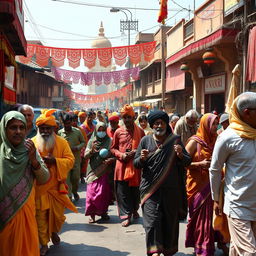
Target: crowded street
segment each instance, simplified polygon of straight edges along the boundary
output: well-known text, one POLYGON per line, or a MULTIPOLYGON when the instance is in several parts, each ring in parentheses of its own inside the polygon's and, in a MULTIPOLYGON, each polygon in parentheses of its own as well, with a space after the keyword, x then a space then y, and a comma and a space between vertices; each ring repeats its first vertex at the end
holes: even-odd
POLYGON ((0 0, 0 256, 194 256, 256 256, 256 11, 256 0, 43 0, 0 0))

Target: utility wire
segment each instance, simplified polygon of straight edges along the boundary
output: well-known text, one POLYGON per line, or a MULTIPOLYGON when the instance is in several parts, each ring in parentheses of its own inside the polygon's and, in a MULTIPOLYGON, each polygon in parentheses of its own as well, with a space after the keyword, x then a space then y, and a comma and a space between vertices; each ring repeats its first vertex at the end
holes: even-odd
POLYGON ((44 39, 43 35, 41 33, 37 27, 33 25, 33 23, 35 23, 33 18, 32 14, 31 14, 26 2, 27 1, 24 1, 25 13, 25 14, 27 17, 32 23, 32 24, 30 24, 31 27, 35 34, 36 35, 44 42, 45 42, 44 39))
MULTIPOLYGON (((82 2, 73 1, 61 0, 53 0, 51 1, 66 3, 71 4, 82 5, 96 7, 108 8, 112 8, 115 6, 108 5, 95 4, 82 2)), ((159 7, 158 9, 153 8, 149 8, 133 7, 124 7, 119 6, 118 8, 116 5, 115 8, 120 9, 128 9, 133 10, 150 11, 159 11, 159 7)), ((179 9, 168 9, 168 11, 179 11, 179 9)))

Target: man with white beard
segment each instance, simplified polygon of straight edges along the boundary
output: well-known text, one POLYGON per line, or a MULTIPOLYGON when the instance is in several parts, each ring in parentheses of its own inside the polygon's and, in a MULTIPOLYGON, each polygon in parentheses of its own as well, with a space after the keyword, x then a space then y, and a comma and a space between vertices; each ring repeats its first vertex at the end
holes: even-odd
POLYGON ((36 147, 50 172, 50 179, 46 184, 42 185, 36 184, 36 218, 38 226, 39 239, 41 246, 40 254, 45 255, 48 249, 48 243, 51 239, 54 245, 60 244, 60 239, 57 233, 60 232, 62 226, 65 220, 64 211, 66 207, 74 212, 78 212, 76 208, 69 199, 67 195, 66 179, 69 172, 72 168, 75 160, 68 143, 65 139, 55 134, 54 129, 57 124, 55 118, 52 114, 55 110, 46 110, 36 121, 36 125, 38 129, 37 135, 32 139, 36 147))

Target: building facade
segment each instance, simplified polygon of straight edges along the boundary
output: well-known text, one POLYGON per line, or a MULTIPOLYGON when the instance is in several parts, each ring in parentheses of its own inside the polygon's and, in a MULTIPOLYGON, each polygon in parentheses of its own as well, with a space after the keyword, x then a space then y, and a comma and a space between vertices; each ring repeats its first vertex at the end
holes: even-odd
POLYGON ((12 105, 16 103, 16 73, 17 65, 15 61, 15 55, 26 55, 26 45, 27 43, 24 34, 24 23, 23 0, 2 0, 0 3, 0 116, 10 109, 12 105))

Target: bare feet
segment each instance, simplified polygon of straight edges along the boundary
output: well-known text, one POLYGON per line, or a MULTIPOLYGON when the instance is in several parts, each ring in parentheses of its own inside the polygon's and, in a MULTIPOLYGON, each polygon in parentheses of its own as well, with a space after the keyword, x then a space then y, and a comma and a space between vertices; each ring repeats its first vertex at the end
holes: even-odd
POLYGON ((128 227, 131 223, 130 218, 129 218, 125 220, 121 223, 122 227, 128 227))
POLYGON ((56 232, 52 232, 52 234, 51 239, 53 244, 55 245, 59 245, 60 244, 60 240, 61 240, 59 236, 56 232))
POLYGON ((152 254, 152 256, 159 256, 161 255, 157 253, 153 253, 155 254, 152 254))
POLYGON ((95 223, 95 216, 90 216, 88 223, 90 224, 95 223))
POLYGON ((42 245, 40 251, 40 256, 45 256, 48 250, 48 245, 42 245))

